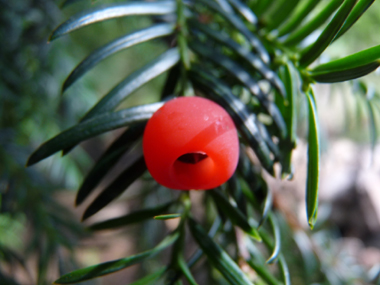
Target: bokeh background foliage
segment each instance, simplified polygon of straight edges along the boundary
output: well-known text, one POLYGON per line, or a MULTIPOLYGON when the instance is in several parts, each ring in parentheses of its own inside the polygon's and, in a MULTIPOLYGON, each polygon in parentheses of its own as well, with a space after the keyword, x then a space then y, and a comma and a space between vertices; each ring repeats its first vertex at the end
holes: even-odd
MULTIPOLYGON (((338 83, 360 78, 376 70, 380 63, 380 49, 371 31, 355 30, 355 24, 363 14, 363 21, 377 21, 376 10, 365 12, 376 1, 360 0, 298 0, 242 1, 237 0, 155 1, 63 1, 63 14, 53 1, 1 1, 1 38, 9 44, 1 45, 1 149, 0 284, 17 284, 21 279, 44 285, 59 277, 57 284, 98 282, 96 278, 140 263, 139 271, 133 284, 379 284, 379 268, 375 266, 369 271, 342 258, 335 266, 330 265, 333 233, 324 215, 318 219, 318 193, 322 131, 318 122, 318 92, 313 91, 318 83, 338 83), (174 191, 158 185, 147 172, 141 149, 141 139, 146 121, 166 101, 174 96, 204 96, 222 105, 234 120, 241 138, 241 155, 235 176, 219 188, 200 193, 174 191), (292 155, 300 136, 308 142, 307 181, 305 186, 307 222, 313 232, 304 229, 289 216, 275 198, 267 182, 269 175, 291 179, 293 175, 292 155), (145 237, 136 241, 137 252, 133 255, 80 269, 76 262, 82 241, 97 232, 132 227, 130 235, 145 237), (77 190, 75 205, 85 205, 82 219, 87 220, 97 213, 100 219, 90 222, 85 229, 60 200, 63 188, 77 190), (128 188, 132 211, 108 219, 101 214, 128 188), (25 170, 24 165, 32 147, 36 149, 28 159, 27 166, 49 159, 25 170), (111 178, 106 175, 115 167, 118 173, 111 178), (49 39, 54 42, 46 45, 47 35, 55 28, 49 39), (80 147, 74 146, 96 135, 80 147), (49 156, 61 151, 64 157, 49 156), (58 17, 64 22, 56 28, 58 17), (107 133, 118 128, 117 135, 107 133), (105 151, 103 145, 112 139, 105 151), (55 135, 37 148, 38 144, 55 135)), ((348 84, 355 94, 354 105, 365 106, 358 111, 347 103, 346 112, 355 119, 368 118, 371 146, 376 147, 379 95, 366 78, 348 84)), ((350 136, 355 137, 361 130, 351 130, 350 136)))

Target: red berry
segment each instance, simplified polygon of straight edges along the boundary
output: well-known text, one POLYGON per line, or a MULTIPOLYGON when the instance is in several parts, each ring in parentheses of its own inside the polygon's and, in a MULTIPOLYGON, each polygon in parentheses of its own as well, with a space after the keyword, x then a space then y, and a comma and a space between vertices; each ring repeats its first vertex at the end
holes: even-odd
POLYGON ((143 138, 143 149, 146 164, 150 173, 157 182, 169 188, 185 190, 196 189, 212 189, 226 182, 233 174, 237 166, 239 154, 239 143, 236 128, 231 118, 224 109, 212 101, 199 97, 181 97, 169 101, 153 114, 152 118, 148 121, 143 138))

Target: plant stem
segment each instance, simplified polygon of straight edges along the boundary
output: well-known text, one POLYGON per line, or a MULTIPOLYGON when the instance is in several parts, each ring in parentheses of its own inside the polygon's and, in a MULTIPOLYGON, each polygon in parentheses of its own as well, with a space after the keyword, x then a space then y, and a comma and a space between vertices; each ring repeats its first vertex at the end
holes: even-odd
POLYGON ((182 62, 181 69, 181 77, 180 82, 181 80, 180 93, 182 95, 193 95, 191 94, 187 94, 189 90, 191 91, 191 88, 189 88, 189 84, 187 72, 190 68, 190 62, 187 43, 186 38, 187 40, 188 32, 186 22, 186 18, 184 12, 184 5, 182 0, 176 0, 177 6, 177 39, 180 52, 181 62, 182 62))

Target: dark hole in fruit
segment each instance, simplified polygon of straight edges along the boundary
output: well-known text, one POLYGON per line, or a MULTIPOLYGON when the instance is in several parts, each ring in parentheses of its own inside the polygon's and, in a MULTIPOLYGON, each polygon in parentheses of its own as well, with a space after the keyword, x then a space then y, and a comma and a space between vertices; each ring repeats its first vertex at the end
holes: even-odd
POLYGON ((196 152, 192 153, 187 153, 179 157, 177 160, 184 163, 195 164, 207 158, 208 156, 207 154, 200 152, 196 152))

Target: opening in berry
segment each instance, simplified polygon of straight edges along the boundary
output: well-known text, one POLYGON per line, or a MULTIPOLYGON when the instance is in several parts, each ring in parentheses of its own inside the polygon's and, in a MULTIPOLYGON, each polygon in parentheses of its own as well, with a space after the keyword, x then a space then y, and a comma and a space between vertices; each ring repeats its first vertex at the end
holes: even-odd
POLYGON ((179 157, 177 160, 184 163, 195 164, 196 164, 201 161, 207 158, 209 156, 205 153, 201 152, 194 152, 190 153, 187 153, 179 157))

